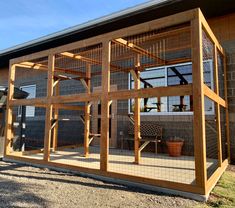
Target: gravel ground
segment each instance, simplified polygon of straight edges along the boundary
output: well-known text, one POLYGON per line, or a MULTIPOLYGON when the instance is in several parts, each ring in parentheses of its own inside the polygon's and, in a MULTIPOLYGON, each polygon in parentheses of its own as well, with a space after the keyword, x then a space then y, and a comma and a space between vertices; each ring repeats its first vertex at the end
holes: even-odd
POLYGON ((101 208, 106 207, 112 208, 116 207, 135 208, 149 208, 153 207, 158 208, 194 207, 198 203, 192 200, 152 192, 148 192, 143 190, 104 182, 71 174, 58 172, 29 166, 12 163, 8 163, 0 161, 0 207, 50 207, 57 208, 62 207, 71 208, 75 207, 77 208, 81 207, 92 208, 97 207, 101 208))

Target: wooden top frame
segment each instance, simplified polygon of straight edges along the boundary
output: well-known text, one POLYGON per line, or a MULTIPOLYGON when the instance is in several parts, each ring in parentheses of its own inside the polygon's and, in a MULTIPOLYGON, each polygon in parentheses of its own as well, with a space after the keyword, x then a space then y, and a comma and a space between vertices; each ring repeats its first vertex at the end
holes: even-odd
MULTIPOLYGON (((172 26, 189 22, 198 16, 197 14, 200 13, 200 9, 194 9, 188 11, 176 14, 158 19, 144 23, 125 28, 93 37, 79 41, 69 44, 46 50, 28 55, 20 57, 13 59, 10 60, 10 64, 18 64, 22 62, 47 56, 50 54, 56 54, 72 50, 83 47, 99 44, 103 42, 105 40, 112 40, 125 36, 135 35, 136 34, 146 32, 157 29, 164 28, 172 26)), ((218 48, 223 48, 219 45, 218 41, 215 42, 218 44, 218 48)), ((214 39, 216 39, 215 36, 214 39)))

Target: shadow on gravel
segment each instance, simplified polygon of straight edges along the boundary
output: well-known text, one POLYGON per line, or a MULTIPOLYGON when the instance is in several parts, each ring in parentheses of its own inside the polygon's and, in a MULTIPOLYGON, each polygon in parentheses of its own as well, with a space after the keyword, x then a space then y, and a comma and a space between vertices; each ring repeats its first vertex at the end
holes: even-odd
MULTIPOLYGON (((39 197, 33 193, 28 192, 31 188, 34 189, 33 185, 19 183, 15 181, 18 179, 11 178, 13 179, 11 180, 5 178, 2 178, 1 175, 11 175, 9 174, 4 174, 5 171, 18 171, 17 168, 24 167, 25 167, 25 165, 13 163, 5 163, 0 165, 0 207, 46 207, 47 201, 40 197, 39 197)), ((35 185, 35 187, 38 186, 39 185, 35 185)), ((19 177, 21 176, 16 176, 19 177)))
MULTIPOLYGON (((91 180, 101 181, 104 183, 97 184, 99 183, 85 182, 80 180, 80 178, 89 178, 89 177, 82 176, 78 174, 75 174, 66 172, 66 173, 54 171, 50 172, 50 171, 45 172, 44 169, 40 169, 36 171, 22 170, 16 169, 18 168, 25 167, 29 167, 27 166, 22 164, 12 163, 5 163, 8 165, 4 166, 0 165, 0 175, 3 175, 13 177, 18 177, 37 180, 39 181, 41 180, 45 181, 63 183, 72 184, 76 184, 82 186, 98 189, 103 189, 118 190, 139 193, 149 194, 153 194, 161 196, 176 197, 176 196, 159 192, 152 191, 130 186, 121 185, 116 183, 106 182, 98 179, 94 179, 90 178, 91 180), (62 177, 68 177, 73 175, 73 179, 68 179, 62 177), (6 170, 10 170, 15 172, 11 173, 6 170), (24 172, 24 174, 21 173, 24 172), (31 174, 33 173, 34 175, 31 174)), ((42 203, 42 207, 44 204, 43 200, 35 196, 35 197, 34 202, 38 202, 42 203)), ((2 188, 1 184, 0 183, 0 192, 2 188)), ((1 177, 0 180, 1 182, 1 177)), ((34 197, 33 195, 32 198, 34 197)))
POLYGON ((154 194, 163 196, 167 196, 171 197, 172 196, 170 195, 162 193, 158 193, 153 191, 150 191, 139 188, 128 186, 102 181, 103 180, 93 179, 97 181, 101 181, 104 183, 97 184, 99 183, 86 182, 79 180, 80 176, 82 178, 88 178, 78 174, 66 173, 55 172, 47 173, 43 171, 43 169, 40 170, 43 172, 36 171, 20 170, 16 169, 22 167, 27 167, 26 165, 10 163, 6 163, 7 165, 8 166, 4 166, 0 165, 0 175, 3 175, 13 177, 18 177, 37 180, 42 180, 52 182, 63 183, 72 184, 76 184, 82 186, 94 188, 99 189, 106 189, 119 190, 138 193, 150 194, 154 194), (70 179, 62 178, 63 177, 68 177, 72 175, 74 180, 70 179), (9 172, 6 170, 10 170, 15 172, 9 172), (34 172, 34 175, 29 174, 34 172), (21 173, 24 172, 24 174, 21 173))
POLYGON ((30 186, 26 184, 26 185, 18 183, 12 180, 7 180, 4 178, 0 178, 0 207, 44 207, 46 206, 46 202, 43 198, 39 197, 34 194, 29 192, 31 185, 30 186))

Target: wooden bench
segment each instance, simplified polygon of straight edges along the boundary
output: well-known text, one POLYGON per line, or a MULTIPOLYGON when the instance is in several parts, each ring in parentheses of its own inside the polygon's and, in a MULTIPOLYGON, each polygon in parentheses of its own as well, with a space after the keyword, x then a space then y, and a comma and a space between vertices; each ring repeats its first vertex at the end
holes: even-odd
MULTIPOLYGON (((142 121, 140 127, 140 144, 139 151, 141 152, 148 144, 152 142, 155 143, 155 151, 157 154, 157 143, 162 141, 162 127, 155 123, 146 121, 142 121)), ((127 138, 123 138, 123 140, 128 142, 129 149, 130 149, 130 145, 129 141, 134 141, 134 123, 132 122, 131 121, 129 127, 128 132, 128 136, 127 138)), ((123 148, 123 143, 122 146, 123 148)))

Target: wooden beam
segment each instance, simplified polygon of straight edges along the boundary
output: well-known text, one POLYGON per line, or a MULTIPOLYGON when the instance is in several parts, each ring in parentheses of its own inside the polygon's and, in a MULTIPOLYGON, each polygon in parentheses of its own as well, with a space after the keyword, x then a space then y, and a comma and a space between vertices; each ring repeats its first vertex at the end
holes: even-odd
MULTIPOLYGON (((55 124, 53 131, 52 146, 53 151, 56 151, 58 146, 58 133, 59 121, 58 123, 59 115, 59 107, 62 107, 57 105, 59 104, 56 105, 53 105, 54 110, 54 114, 53 119, 57 121, 55 124), (58 108, 55 108, 56 107, 58 108)), ((55 87, 55 95, 59 96, 60 92, 60 84, 58 83, 55 87)), ((64 105, 63 106, 64 108, 64 105)))
POLYGON ((51 54, 50 54, 48 58, 48 71, 47 90, 47 102, 46 111, 45 126, 44 145, 44 149, 43 160, 45 161, 49 161, 50 159, 50 148, 52 131, 51 126, 52 115, 53 111, 53 107, 51 102, 51 98, 53 95, 53 86, 54 78, 53 80, 54 74, 55 56, 51 54))
MULTIPOLYGON (((218 164, 220 168, 222 164, 222 147, 221 128, 220 111, 220 107, 219 103, 215 102, 215 106, 216 122, 216 127, 217 131, 216 132, 217 136, 217 140, 218 158, 218 164)), ((214 45, 213 52, 213 65, 214 71, 214 84, 215 94, 219 95, 219 85, 218 70, 218 66, 217 49, 216 45, 214 45)))
MULTIPOLYGON (((31 62, 23 62, 19 64, 16 64, 17 67, 32 69, 43 70, 43 71, 47 71, 48 69, 47 65, 39 64, 31 62)), ((59 68, 60 67, 55 67, 55 70, 53 71, 67 74, 69 74, 81 76, 85 76, 85 73, 69 69, 59 68)))
POLYGON ((10 146, 12 138, 13 132, 12 128, 13 118, 13 110, 11 105, 10 107, 10 102, 13 98, 14 91, 15 77, 15 69, 16 69, 15 65, 11 65, 11 63, 9 67, 8 85, 8 93, 7 100, 6 117, 5 135, 5 141, 4 156, 8 155, 10 152, 10 146))
POLYGON ((223 99, 212 90, 206 85, 204 83, 203 86, 204 94, 213 101, 217 102, 218 104, 226 108, 226 101, 223 99))
POLYGON ((83 111, 84 110, 84 106, 79 106, 71 105, 57 104, 53 104, 53 108, 56 109, 71 110, 78 111, 82 110, 83 111))
POLYGON ((127 90, 122 90, 109 92, 109 100, 125 100, 133 98, 141 98, 160 97, 171 96, 175 96, 192 95, 192 84, 187 84, 189 85, 168 86, 163 87, 145 88, 140 89, 136 90, 137 89, 127 90))
POLYGON ((191 30, 192 52, 192 67, 193 89, 193 106, 194 114, 193 119, 194 149, 195 165, 196 185, 200 187, 205 191, 206 183, 207 179, 206 162, 206 149, 205 126, 205 117, 204 104, 203 71, 203 60, 202 53, 203 55, 202 44, 202 27, 198 12, 195 17, 191 22, 191 30))
POLYGON ((110 71, 111 51, 111 42, 109 41, 104 41, 102 44, 102 84, 101 105, 101 138, 100 142, 101 146, 100 153, 100 170, 103 171, 108 171, 108 164, 109 144, 109 107, 108 94, 110 90, 110 71))
POLYGON ((166 63, 166 61, 160 58, 144 49, 138 46, 133 43, 127 42, 129 41, 122 39, 124 38, 116 38, 118 39, 114 39, 113 42, 115 42, 115 43, 123 45, 138 53, 139 54, 147 56, 161 63, 167 64, 166 63))
POLYGON ((98 61, 94 59, 89 58, 79 55, 68 52, 62 52, 64 53, 60 53, 60 55, 70 58, 80 60, 87 63, 92 64, 100 65, 103 63, 100 61, 98 61))
MULTIPOLYGON (((140 159, 141 151, 139 151, 140 143, 140 137, 141 139, 140 130, 140 98, 135 98, 134 102, 134 143, 135 161, 133 161, 137 164, 141 163, 140 162, 140 159)), ((131 70, 134 81, 134 90, 139 90, 140 88, 140 72, 137 70, 135 71, 131 70)), ((136 63, 135 64, 137 67, 140 66, 140 55, 138 54, 136 59, 136 63)))
POLYGON ((51 102, 54 104, 58 104, 58 103, 62 104, 63 103, 67 103, 80 102, 95 101, 100 100, 101 94, 103 93, 99 92, 94 92, 90 94, 86 93, 83 93, 70 95, 66 95, 54 96, 51 98, 51 102))
MULTIPOLYGON (((87 102, 85 103, 84 114, 85 114, 84 119, 84 156, 87 157, 88 157, 89 153, 89 147, 90 141, 89 143, 90 126, 90 108, 91 106, 89 102, 87 102)), ((89 95, 91 92, 91 84, 90 80, 91 76, 91 65, 89 64, 87 64, 86 69, 86 75, 87 81, 86 83, 84 79, 84 81, 87 87, 86 86, 86 91, 89 95)))
POLYGON ((14 99, 9 101, 9 105, 12 106, 23 106, 21 105, 29 106, 44 107, 47 103, 47 99, 44 97, 40 98, 36 98, 24 99, 14 99))
POLYGON ((54 75, 54 79, 59 81, 68 80, 78 80, 78 81, 82 79, 85 79, 85 77, 72 77, 64 75, 58 74, 59 75, 54 75))

